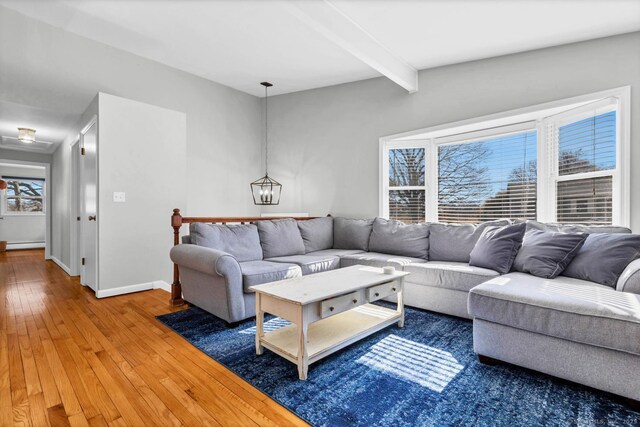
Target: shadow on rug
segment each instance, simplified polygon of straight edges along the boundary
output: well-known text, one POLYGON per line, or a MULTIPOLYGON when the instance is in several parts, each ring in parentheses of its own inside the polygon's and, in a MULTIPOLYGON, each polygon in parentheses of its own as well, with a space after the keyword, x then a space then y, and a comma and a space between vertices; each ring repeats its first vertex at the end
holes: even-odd
MULTIPOLYGON (((234 328, 227 329, 223 321, 196 307, 187 310, 159 316, 159 320, 181 335, 196 347, 228 368, 312 425, 319 426, 565 426, 640 425, 640 413, 633 412, 614 400, 611 395, 521 368, 506 365, 488 366, 479 363, 472 349, 472 323, 466 320, 406 307, 405 329, 391 326, 310 366, 308 381, 298 381, 296 366, 267 350, 260 356, 255 355, 255 320, 249 320, 234 328)), ((266 317, 265 332, 289 324, 281 318, 266 317)))

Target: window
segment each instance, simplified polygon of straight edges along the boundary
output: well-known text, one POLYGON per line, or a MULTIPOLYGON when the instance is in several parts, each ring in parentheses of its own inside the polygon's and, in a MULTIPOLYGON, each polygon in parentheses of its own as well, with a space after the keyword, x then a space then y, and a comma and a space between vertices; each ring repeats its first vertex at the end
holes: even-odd
POLYGON ((407 223, 421 222, 425 220, 425 197, 426 193, 425 182, 425 148, 420 148, 389 149, 389 197, 389 212, 391 217, 407 223))
POLYGON ((551 175, 555 198, 549 202, 555 205, 555 219, 559 222, 567 223, 610 224, 614 223, 614 189, 617 172, 617 103, 607 100, 550 118, 548 122, 550 145, 555 156, 554 166, 551 175))
POLYGON ((479 222, 502 218, 536 219, 537 145, 536 131, 513 134, 477 141, 447 144, 438 146, 438 220, 444 222, 479 222))
POLYGON ((2 177, 7 183, 7 187, 2 201, 3 213, 10 215, 44 214, 45 210, 45 181, 41 179, 31 178, 2 177))
POLYGON ((623 88, 598 95, 581 97, 563 103, 553 103, 537 110, 532 107, 524 113, 508 115, 495 119, 435 128, 381 139, 381 216, 409 223, 423 221, 458 222, 478 222, 504 218, 535 219, 546 222, 629 225, 629 127, 628 116, 629 88, 623 88))

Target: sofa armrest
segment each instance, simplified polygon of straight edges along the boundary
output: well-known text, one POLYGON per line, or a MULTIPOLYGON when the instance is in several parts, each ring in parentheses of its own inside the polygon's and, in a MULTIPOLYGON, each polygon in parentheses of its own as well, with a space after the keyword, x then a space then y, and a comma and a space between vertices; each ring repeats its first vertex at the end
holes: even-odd
POLYGON ((636 294, 640 294, 640 259, 636 259, 627 266, 619 278, 617 282, 616 289, 617 291, 634 293, 636 294))
POLYGON ((181 244, 173 247, 170 251, 170 259, 179 266, 189 268, 205 274, 222 276, 240 274, 240 267, 236 259, 231 255, 225 252, 191 244, 181 244))

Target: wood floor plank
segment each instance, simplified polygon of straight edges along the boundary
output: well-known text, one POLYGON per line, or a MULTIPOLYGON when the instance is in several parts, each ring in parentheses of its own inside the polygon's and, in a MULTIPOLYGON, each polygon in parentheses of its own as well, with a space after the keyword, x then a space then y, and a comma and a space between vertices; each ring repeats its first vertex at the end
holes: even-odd
POLYGON ((25 250, 0 253, 0 426, 22 425, 29 426, 144 426, 148 425, 177 426, 306 426, 303 421, 220 364, 204 354, 154 317, 183 309, 169 306, 167 292, 154 290, 98 300, 90 289, 80 285, 78 279, 70 277, 51 261, 45 261, 43 250, 25 250))

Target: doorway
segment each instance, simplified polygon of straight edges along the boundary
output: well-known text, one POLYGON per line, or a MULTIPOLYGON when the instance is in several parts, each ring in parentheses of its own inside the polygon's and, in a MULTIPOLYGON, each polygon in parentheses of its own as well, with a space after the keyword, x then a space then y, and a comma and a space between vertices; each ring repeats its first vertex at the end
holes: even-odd
POLYGON ((80 133, 79 139, 71 146, 72 169, 71 214, 70 218, 71 226, 71 269, 73 275, 79 275, 81 284, 88 287, 97 292, 99 288, 98 279, 98 221, 97 217, 98 197, 98 178, 97 173, 98 169, 97 158, 98 130, 97 118, 94 117, 84 128, 80 133))
POLYGON ((0 176, 7 184, 7 189, 0 193, 0 241, 7 241, 7 250, 39 248, 44 248, 45 259, 51 259, 50 246, 50 210, 49 206, 51 198, 50 181, 50 163, 45 163, 6 159, 0 159, 0 176))

